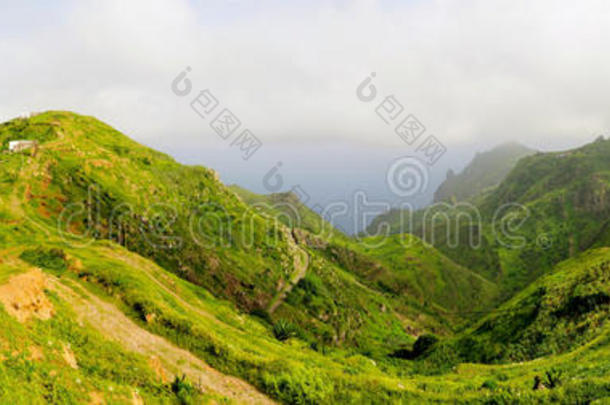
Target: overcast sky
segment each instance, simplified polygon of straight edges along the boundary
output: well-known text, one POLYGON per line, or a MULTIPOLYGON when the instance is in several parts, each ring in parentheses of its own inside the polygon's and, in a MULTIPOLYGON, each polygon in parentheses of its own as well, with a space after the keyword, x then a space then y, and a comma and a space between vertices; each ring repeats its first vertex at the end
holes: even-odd
MULTIPOLYGON (((352 200, 357 190, 367 191, 369 200, 384 203, 377 207, 407 203, 420 207, 427 205, 449 169, 461 170, 475 153, 512 139, 542 151, 576 147, 610 131, 610 2, 606 0, 432 0, 326 0, 194 0, 0 1, 0 122, 26 112, 63 108, 98 117, 138 141, 175 156, 179 161, 216 168, 225 183, 237 183, 257 192, 270 193, 264 177, 280 161, 284 192, 297 185, 308 194, 308 205, 352 200), (392 96, 405 107, 401 117, 412 113, 448 150, 441 160, 424 170, 425 186, 413 197, 398 196, 388 181, 394 162, 412 153, 418 144, 406 145, 374 111, 385 96, 392 96), (228 140, 221 139, 209 126, 212 116, 202 119, 190 107, 190 101, 207 88, 222 108, 229 108, 243 124, 263 142, 263 149, 246 162, 228 140), (171 82, 189 66, 190 94, 180 98, 171 91, 171 82), (375 100, 362 102, 356 95, 357 87, 374 71, 375 100)), ((350 231, 362 229, 349 214, 333 222, 350 231)))
POLYGON ((157 139, 217 145, 222 142, 189 107, 188 98, 179 98, 170 91, 170 82, 188 65, 194 89, 208 89, 264 142, 302 141, 310 143, 340 139, 356 143, 393 146, 402 142, 374 113, 375 103, 362 103, 355 95, 356 86, 371 72, 377 73, 374 82, 380 96, 392 95, 425 124, 428 130, 448 145, 467 144, 489 145, 506 140, 519 140, 537 148, 570 146, 585 142, 610 128, 610 51, 610 3, 606 0, 576 1, 549 0, 527 1, 504 0, 408 1, 280 1, 256 0, 180 1, 0 1, 0 121, 26 111, 69 109, 99 117, 140 140, 155 145, 157 139))

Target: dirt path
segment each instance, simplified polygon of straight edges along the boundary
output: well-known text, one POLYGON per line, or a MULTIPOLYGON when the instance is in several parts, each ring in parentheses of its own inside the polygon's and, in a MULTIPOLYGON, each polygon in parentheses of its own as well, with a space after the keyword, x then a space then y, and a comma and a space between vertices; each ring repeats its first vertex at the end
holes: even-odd
POLYGON ((49 284, 59 295, 63 299, 72 305, 80 320, 88 323, 104 336, 119 343, 127 349, 144 355, 155 361, 159 361, 171 377, 184 374, 205 392, 212 392, 240 403, 257 404, 270 404, 275 403, 258 391, 251 385, 235 377, 223 374, 214 369, 191 353, 176 346, 166 340, 143 329, 136 324, 125 315, 115 306, 102 300, 85 289, 72 283, 71 286, 64 285, 57 278, 49 277, 49 284))
POLYGON ((272 314, 277 308, 285 299, 288 294, 301 279, 305 277, 309 264, 309 256, 307 252, 303 249, 299 248, 300 256, 299 263, 295 265, 295 270, 290 280, 282 289, 273 299, 269 307, 268 312, 272 314))

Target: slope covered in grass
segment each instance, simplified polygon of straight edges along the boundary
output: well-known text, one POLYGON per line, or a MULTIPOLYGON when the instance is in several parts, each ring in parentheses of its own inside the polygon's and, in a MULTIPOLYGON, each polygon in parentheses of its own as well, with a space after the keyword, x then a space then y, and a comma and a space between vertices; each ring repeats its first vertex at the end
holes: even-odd
POLYGON ((394 235, 388 238, 378 237, 367 238, 364 243, 351 245, 354 249, 376 259, 383 265, 365 275, 367 279, 380 285, 383 289, 399 296, 415 297, 421 305, 431 307, 440 312, 457 318, 470 316, 471 312, 491 308, 498 291, 497 286, 479 275, 457 264, 432 247, 413 235, 394 235))
MULTIPOLYGON (((573 320, 560 321, 570 333, 565 343, 554 330, 537 347, 536 332, 551 325, 540 319, 518 325, 519 317, 500 318, 504 312, 491 312, 491 326, 479 334, 480 346, 498 342, 504 347, 495 358, 476 358, 483 348, 462 344, 481 325, 477 324, 454 337, 455 320, 445 314, 455 308, 476 307, 495 296, 495 287, 415 238, 406 248, 398 239, 376 250, 370 246, 376 241, 324 240, 305 229, 285 227, 266 213, 257 213, 216 180, 213 172, 204 168, 181 166, 168 157, 137 144, 98 121, 70 113, 50 112, 25 120, 15 120, 0 126, 1 145, 13 139, 38 139, 38 149, 1 156, 0 185, 0 289, 3 298, 24 298, 12 285, 15 277, 41 269, 48 282, 46 289, 38 288, 31 305, 17 305, 37 315, 19 320, 10 301, 0 304, 0 355, 0 403, 78 403, 103 400, 110 403, 158 402, 173 403, 273 400, 285 403, 544 403, 584 403, 610 396, 610 350, 603 298, 587 311, 590 298, 607 294, 605 268, 575 271, 583 277, 543 283, 550 291, 543 302, 559 302, 556 311, 566 306, 586 309, 573 320), (410 350, 417 335, 427 336, 432 330, 442 338, 425 359, 407 360, 396 354, 410 350), (521 332, 531 352, 516 364, 459 364, 471 360, 509 362, 515 353, 509 335, 521 332), (244 223, 253 228, 250 240, 239 239, 236 232, 244 223), (547 390, 533 390, 535 378, 546 378, 547 390), (502 331, 499 321, 518 324, 502 331), (435 350, 448 346, 453 358, 435 350), (571 293, 574 285, 585 285, 588 289, 571 293), (199 213, 201 221, 191 222, 191 213, 199 213), (152 360, 150 354, 157 351, 159 360, 152 360), (529 361, 540 353, 545 358, 529 361)), ((608 254, 602 250, 591 253, 591 269, 608 254)), ((532 293, 528 289, 515 305, 526 308, 532 293)))
POLYGON ((411 232, 432 244, 456 262, 479 273, 502 286, 505 296, 511 296, 548 271, 556 264, 591 247, 608 246, 608 223, 610 215, 610 140, 600 140, 577 149, 564 152, 540 153, 522 158, 502 183, 492 192, 477 197, 472 204, 438 204, 412 214, 395 210, 386 216, 393 232, 411 232))
POLYGON ((285 225, 291 228, 301 228, 319 236, 329 239, 333 237, 342 237, 343 235, 335 228, 318 214, 301 202, 296 194, 292 192, 276 193, 265 195, 255 193, 245 189, 236 185, 232 185, 228 188, 234 192, 246 203, 259 211, 279 220, 285 225))
POLYGON ((452 339, 449 347, 441 345, 433 353, 445 355, 452 353, 455 361, 490 362, 524 361, 574 350, 596 339, 602 334, 607 333, 610 308, 610 248, 603 248, 588 251, 559 264, 551 273, 541 278, 456 338, 452 339))
MULTIPOLYGON (((170 403, 180 403, 180 397, 172 390, 171 381, 163 381, 155 371, 150 358, 130 351, 104 336, 89 324, 79 321, 73 309, 52 290, 40 291, 38 299, 48 300, 52 310, 52 317, 41 320, 34 316, 26 320, 20 320, 7 312, 8 307, 0 305, 0 402, 15 404, 52 403, 86 403, 100 398, 117 403, 131 403, 135 401, 164 401, 170 403)), ((3 294, 15 283, 15 276, 19 274, 29 275, 37 273, 29 266, 5 250, 0 268, 0 275, 12 274, 2 282, 3 294)), ((17 294, 10 299, 13 305, 26 305, 28 297, 17 294)), ((204 400, 203 395, 193 395, 188 398, 204 400)), ((225 395, 215 396, 208 394, 208 398, 222 399, 225 395)), ((18 288, 23 286, 13 285, 18 288)))
MULTIPOLYGON (((353 347, 362 352, 381 356, 413 340, 413 330, 443 329, 432 316, 424 316, 373 285, 362 285, 348 269, 332 261, 295 237, 295 230, 288 227, 269 212, 259 212, 218 181, 213 171, 199 166, 183 166, 167 156, 138 144, 117 131, 93 118, 66 112, 48 112, 26 119, 19 119, 0 125, 0 145, 16 139, 38 140, 39 148, 15 154, 5 154, 0 186, 0 217, 9 222, 28 218, 46 228, 45 232, 59 235, 70 246, 85 246, 93 239, 111 240, 131 251, 148 258, 186 280, 204 287, 217 297, 233 301, 241 311, 255 314, 270 324, 280 320, 292 323, 304 339, 312 343, 353 347), (303 288, 307 285, 321 284, 321 289, 303 288)), ((328 225, 314 213, 300 206, 308 225, 328 225)))
MULTIPOLYGON (((610 354, 607 335, 600 326, 600 338, 590 340, 578 349, 537 361, 497 366, 463 364, 450 368, 427 363, 386 357, 374 361, 352 350, 310 345, 297 335, 279 341, 274 329, 258 319, 238 311, 232 303, 217 299, 201 287, 179 278, 150 261, 110 241, 93 241, 85 247, 71 247, 55 236, 45 237, 40 224, 28 221, 19 225, 19 233, 12 232, 16 224, 3 223, 0 228, 8 247, 2 259, 27 271, 33 265, 39 266, 60 285, 45 292, 56 309, 52 318, 44 320, 32 319, 21 325, 0 309, 3 333, 9 341, 24 347, 31 341, 43 348, 44 360, 9 360, 0 363, 1 377, 9 384, 18 384, 19 390, 2 391, 2 398, 17 404, 22 399, 57 403, 87 401, 91 391, 99 398, 118 403, 130 403, 134 392, 146 401, 185 401, 222 400, 224 395, 207 390, 206 397, 198 397, 197 381, 185 380, 196 388, 177 397, 170 382, 163 383, 158 374, 160 369, 147 356, 129 351, 122 342, 109 342, 111 335, 106 336, 91 324, 98 318, 79 318, 79 301, 94 302, 98 299, 122 312, 140 329, 153 334, 190 353, 231 378, 239 377, 273 398, 286 403, 374 403, 385 402, 450 403, 458 399, 465 403, 503 402, 522 403, 544 403, 552 400, 570 403, 606 397, 610 386, 607 376, 610 354), (547 374, 561 372, 561 381, 555 388, 539 391, 531 389, 536 377, 547 374), (69 343, 79 369, 64 366, 63 342, 69 343), (78 299, 67 299, 64 288, 70 288, 78 299), (60 374, 51 373, 61 367, 60 374), (47 351, 48 340, 53 342, 47 351)), ((188 371, 189 362, 181 361, 173 371, 164 363, 167 374, 188 371)), ((12 345, 4 353, 14 350, 12 345)))

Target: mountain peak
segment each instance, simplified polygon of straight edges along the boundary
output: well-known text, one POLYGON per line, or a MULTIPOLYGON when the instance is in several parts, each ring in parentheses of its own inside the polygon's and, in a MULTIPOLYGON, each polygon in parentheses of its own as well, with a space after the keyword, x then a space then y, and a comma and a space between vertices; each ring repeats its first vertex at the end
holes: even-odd
POLYGON ((511 141, 499 145, 485 152, 479 152, 462 172, 456 174, 452 171, 448 173, 446 180, 441 184, 435 193, 434 198, 435 202, 456 200, 459 201, 467 200, 478 195, 486 189, 498 185, 506 176, 515 165, 520 158, 533 154, 535 151, 515 141, 511 141))

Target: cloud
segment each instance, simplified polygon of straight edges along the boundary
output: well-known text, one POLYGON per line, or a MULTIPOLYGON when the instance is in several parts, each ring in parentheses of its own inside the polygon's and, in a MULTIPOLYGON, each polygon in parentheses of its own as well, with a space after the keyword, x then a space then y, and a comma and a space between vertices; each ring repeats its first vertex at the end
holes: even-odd
POLYGON ((610 4, 600 0, 575 2, 563 0, 519 1, 323 1, 302 2, 260 1, 106 1, 64 2, 52 10, 43 2, 19 9, 0 3, 1 15, 12 23, 1 30, 0 52, 4 55, 0 80, 0 119, 7 119, 25 110, 70 109, 100 117, 143 141, 170 136, 177 141, 220 142, 208 125, 191 111, 187 101, 170 93, 170 81, 186 66, 192 66, 191 78, 196 89, 209 88, 224 105, 236 113, 244 124, 265 141, 312 141, 340 138, 364 143, 393 145, 401 142, 375 114, 373 105, 360 102, 355 95, 356 86, 373 70, 380 96, 392 94, 446 144, 482 143, 486 145, 514 138, 535 146, 584 142, 610 127, 610 111, 608 107, 610 55, 605 51, 610 40, 610 4))

